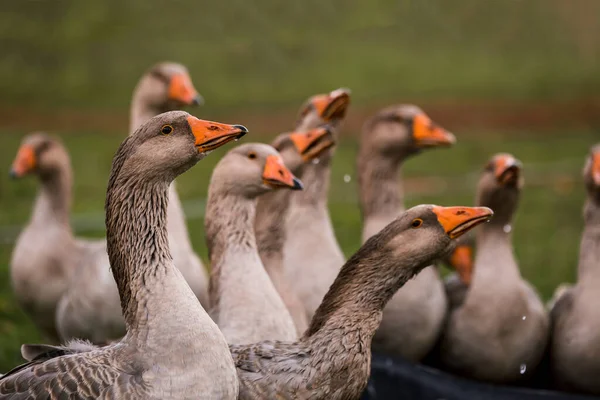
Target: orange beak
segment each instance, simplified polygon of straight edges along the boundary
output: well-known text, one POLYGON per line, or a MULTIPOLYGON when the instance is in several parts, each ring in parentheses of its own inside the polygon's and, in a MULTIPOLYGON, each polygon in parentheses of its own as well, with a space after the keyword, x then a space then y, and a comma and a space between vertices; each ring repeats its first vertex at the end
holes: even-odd
POLYGON ((36 157, 34 148, 32 146, 27 144, 23 144, 19 149, 11 168, 10 175, 15 178, 20 178, 34 170, 36 163, 36 157))
POLYGON ((594 183, 598 186, 600 186, 600 152, 597 152, 592 155, 592 177, 594 181, 594 183))
POLYGON ((193 105, 191 104, 199 105, 203 103, 203 99, 196 90, 188 74, 186 73, 177 73, 171 79, 168 91, 169 99, 177 101, 187 105, 193 105))
POLYGON ((481 223, 489 221, 493 215, 493 211, 486 207, 446 207, 434 206, 432 210, 437 216, 438 221, 444 230, 452 240, 453 239, 457 238, 481 223))
POLYGON ((290 170, 285 166, 280 156, 274 155, 269 155, 266 160, 263 172, 263 183, 267 186, 273 188, 289 188, 293 190, 302 190, 303 188, 302 182, 292 174, 290 170))
POLYGON ((497 157, 495 163, 494 173, 496 178, 498 182, 504 185, 509 184, 513 184, 517 182, 519 177, 522 166, 521 162, 512 156, 507 154, 504 154, 497 157))
POLYGON ((323 120, 328 121, 335 119, 340 119, 344 117, 348 106, 350 103, 350 91, 347 89, 341 88, 333 91, 327 94, 316 95, 310 100, 313 106, 323 120))
POLYGON ((306 132, 295 132, 290 134, 290 138, 294 144, 298 152, 301 154, 304 161, 308 161, 313 158, 319 155, 324 151, 334 145, 335 141, 330 130, 324 127, 313 129, 306 132))
POLYGON ((242 137, 248 132, 247 128, 242 125, 231 125, 202 120, 192 116, 188 116, 187 120, 195 139, 195 145, 200 153, 205 153, 216 149, 233 140, 237 140, 242 137))
POLYGON ((458 245, 455 249, 451 255, 449 262, 452 267, 456 270, 462 282, 467 285, 470 285, 472 279, 473 269, 473 252, 471 246, 465 245, 458 245))
POLYGON ((429 117, 423 113, 422 113, 415 116, 413 120, 413 136, 417 146, 422 147, 452 146, 457 140, 454 135, 433 123, 429 117))

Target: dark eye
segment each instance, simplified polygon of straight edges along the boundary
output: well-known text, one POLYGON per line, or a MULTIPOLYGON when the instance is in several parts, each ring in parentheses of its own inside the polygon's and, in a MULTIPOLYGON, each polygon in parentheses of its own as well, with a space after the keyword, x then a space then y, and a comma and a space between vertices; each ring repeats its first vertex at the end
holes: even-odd
POLYGON ((411 224, 412 228, 418 228, 422 226, 423 222, 423 220, 419 218, 415 219, 414 219, 411 224))
POLYGON ((165 135, 169 135, 173 130, 172 126, 168 125, 164 125, 161 129, 161 133, 165 135))
POLYGON ((251 159, 256 159, 257 157, 256 153, 252 152, 248 153, 248 158, 251 159))

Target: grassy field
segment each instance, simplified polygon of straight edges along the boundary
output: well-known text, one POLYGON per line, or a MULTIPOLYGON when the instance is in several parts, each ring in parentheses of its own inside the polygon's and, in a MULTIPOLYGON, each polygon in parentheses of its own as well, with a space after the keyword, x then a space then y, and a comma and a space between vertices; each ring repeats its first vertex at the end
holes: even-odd
MULTIPOLYGON (((456 132, 459 142, 453 149, 429 151, 409 161, 403 170, 408 205, 435 203, 446 205, 472 205, 474 186, 480 170, 489 156, 498 151, 510 151, 524 162, 526 185, 514 229, 514 242, 522 273, 548 298, 558 283, 573 280, 577 261, 579 236, 582 228, 581 211, 584 194, 580 176, 584 158, 591 144, 597 141, 597 134, 591 131, 555 132, 456 132)), ((12 181, 8 180, 8 169, 24 132, 0 132, 0 197, 0 322, 0 371, 6 370, 20 361, 19 344, 40 339, 31 324, 13 301, 9 280, 8 264, 15 234, 28 219, 37 184, 34 178, 12 181)), ((112 156, 122 137, 116 134, 59 132, 70 152, 75 171, 73 222, 78 235, 103 236, 103 207, 105 186, 112 156)), ((341 144, 335 160, 330 195, 330 207, 338 239, 348 256, 359 247, 361 222, 357 204, 354 163, 357 144, 349 135, 341 144), (349 183, 345 182, 345 175, 352 177, 349 183)), ((202 211, 211 169, 226 149, 212 154, 197 167, 180 178, 178 188, 189 218, 188 224, 195 249, 206 260, 203 232, 202 211)), ((243 141, 263 139, 250 134, 243 141)))

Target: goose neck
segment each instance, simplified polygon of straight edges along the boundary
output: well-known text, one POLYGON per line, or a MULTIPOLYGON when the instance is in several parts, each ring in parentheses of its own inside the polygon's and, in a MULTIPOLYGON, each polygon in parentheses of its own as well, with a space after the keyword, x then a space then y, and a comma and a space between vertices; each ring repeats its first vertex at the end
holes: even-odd
POLYGON ((41 186, 36 200, 32 217, 32 223, 37 224, 57 223, 65 226, 69 226, 69 216, 71 207, 72 195, 72 173, 69 165, 64 165, 58 170, 51 173, 40 176, 41 186))
POLYGON ((363 221, 363 241, 378 232, 396 217, 404 209, 404 203, 402 186, 398 184, 398 176, 402 165, 401 160, 394 160, 382 157, 364 150, 359 153, 357 160, 360 207, 363 221))
POLYGON ((596 282, 600 280, 600 203, 592 198, 588 198, 584 207, 584 228, 581 241, 580 248, 578 271, 578 281, 584 286, 593 286, 592 290, 597 290, 597 286, 596 282))

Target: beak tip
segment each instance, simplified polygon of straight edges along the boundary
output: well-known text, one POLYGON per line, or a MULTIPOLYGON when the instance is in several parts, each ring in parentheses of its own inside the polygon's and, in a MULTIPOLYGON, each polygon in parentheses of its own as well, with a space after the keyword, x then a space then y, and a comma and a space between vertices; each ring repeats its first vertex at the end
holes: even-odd
POLYGON ((11 170, 9 172, 9 176, 11 179, 15 179, 19 177, 18 176, 17 172, 13 169, 11 167, 11 170))
POLYGON ((246 127, 242 125, 236 124, 237 125, 233 125, 233 127, 239 130, 241 134, 247 134, 249 132, 247 128, 246 127))
POLYGON ((291 189, 294 190, 302 190, 304 189, 304 185, 303 184, 298 178, 294 178, 293 181, 293 185, 291 189))
POLYGON ((191 105, 198 106, 204 105, 204 99, 201 95, 197 94, 193 99, 192 98, 191 105))

